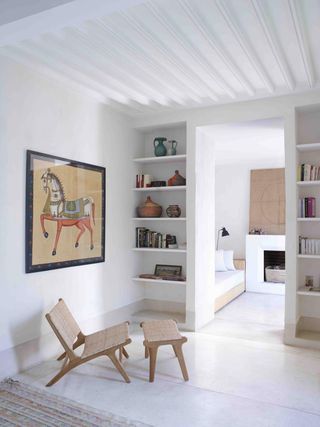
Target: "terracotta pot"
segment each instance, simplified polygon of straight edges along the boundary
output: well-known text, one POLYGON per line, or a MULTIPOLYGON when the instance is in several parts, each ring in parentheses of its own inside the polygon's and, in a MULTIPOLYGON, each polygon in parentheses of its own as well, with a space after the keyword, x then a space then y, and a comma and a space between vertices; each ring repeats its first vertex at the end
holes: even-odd
POLYGON ((162 213, 162 207, 156 203, 152 201, 150 196, 148 196, 147 199, 144 204, 138 207, 137 209, 137 213, 139 217, 160 217, 162 213))
POLYGON ((186 185, 186 179, 180 175, 178 170, 176 170, 175 173, 175 175, 168 180, 168 186, 182 186, 186 185))
POLYGON ((181 213, 181 209, 180 209, 179 205, 169 205, 169 206, 166 210, 167 216, 171 218, 176 218, 180 217, 181 213))

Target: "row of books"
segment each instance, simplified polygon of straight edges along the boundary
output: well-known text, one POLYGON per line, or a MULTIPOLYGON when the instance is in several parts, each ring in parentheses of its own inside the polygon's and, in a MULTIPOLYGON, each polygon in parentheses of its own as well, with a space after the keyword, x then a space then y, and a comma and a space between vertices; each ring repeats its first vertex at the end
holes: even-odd
POLYGON ((137 174, 136 177, 136 188, 146 188, 151 186, 152 176, 147 174, 137 174))
POLYGON ((308 238, 303 237, 299 236, 299 253, 303 255, 320 255, 320 239, 308 238))
POLYGON ((176 236, 169 234, 165 234, 150 230, 144 227, 136 227, 136 248, 167 248, 171 245, 176 245, 176 236))
POLYGON ((306 198, 299 199, 298 208, 298 215, 300 218, 304 218, 315 217, 316 215, 316 201, 314 197, 304 197, 306 198))
POLYGON ((300 181, 315 181, 320 180, 320 166, 318 166, 307 164, 302 164, 298 166, 297 173, 297 180, 300 181))

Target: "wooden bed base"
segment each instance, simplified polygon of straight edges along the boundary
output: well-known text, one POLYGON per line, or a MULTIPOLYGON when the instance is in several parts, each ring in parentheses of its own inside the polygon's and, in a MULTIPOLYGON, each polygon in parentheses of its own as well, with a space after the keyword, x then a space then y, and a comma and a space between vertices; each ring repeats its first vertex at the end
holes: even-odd
MULTIPOLYGON (((242 282, 222 295, 216 298, 214 304, 214 312, 216 312, 222 308, 227 304, 236 298, 245 291, 245 282, 242 282)), ((241 260, 237 259, 239 260, 234 260, 234 265, 237 270, 245 270, 245 260, 241 260)))
POLYGON ((216 312, 244 292, 245 292, 245 283, 243 282, 230 290, 224 294, 220 296, 215 299, 214 308, 214 312, 216 312))

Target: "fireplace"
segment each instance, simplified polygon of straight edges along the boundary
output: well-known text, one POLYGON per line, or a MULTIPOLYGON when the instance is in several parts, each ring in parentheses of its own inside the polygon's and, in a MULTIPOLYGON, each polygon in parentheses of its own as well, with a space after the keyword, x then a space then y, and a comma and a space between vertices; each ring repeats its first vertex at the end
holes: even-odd
MULTIPOLYGON (((271 281, 266 281, 265 272, 265 267, 274 265, 279 266, 285 264, 285 235, 246 235, 246 291, 283 295, 285 294, 285 284, 282 276, 282 281, 273 280, 271 281)), ((285 270, 278 270, 268 269, 268 277, 276 275, 280 276, 285 274, 285 270)))
POLYGON ((277 250, 264 250, 264 282, 283 283, 285 282, 285 273, 282 272, 285 270, 285 251, 277 250), (269 267, 268 272, 265 268, 269 267))

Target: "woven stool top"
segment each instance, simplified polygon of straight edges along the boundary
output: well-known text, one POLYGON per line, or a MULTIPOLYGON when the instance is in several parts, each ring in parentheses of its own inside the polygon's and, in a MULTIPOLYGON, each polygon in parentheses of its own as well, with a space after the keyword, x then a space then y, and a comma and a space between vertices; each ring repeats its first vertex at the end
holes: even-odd
POLYGON ((149 342, 174 340, 181 339, 182 337, 178 330, 176 321, 167 319, 169 320, 156 320, 146 321, 142 323, 142 327, 144 334, 145 340, 149 342))

